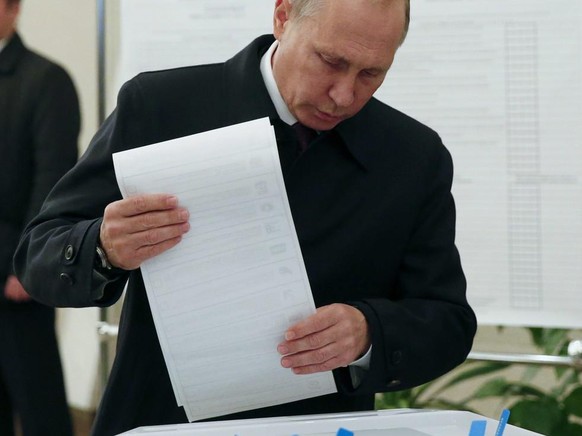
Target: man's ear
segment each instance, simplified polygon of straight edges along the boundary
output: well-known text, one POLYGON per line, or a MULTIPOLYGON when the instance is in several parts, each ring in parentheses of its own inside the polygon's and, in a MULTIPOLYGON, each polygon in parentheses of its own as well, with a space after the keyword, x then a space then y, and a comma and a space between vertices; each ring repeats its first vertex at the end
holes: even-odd
POLYGON ((284 31, 285 25, 289 19, 291 12, 291 5, 289 0, 276 0, 273 25, 274 25, 273 33, 275 38, 279 40, 284 31))
POLYGON ((8 12, 12 19, 16 20, 20 12, 21 6, 20 7, 20 2, 14 2, 8 5, 8 12))

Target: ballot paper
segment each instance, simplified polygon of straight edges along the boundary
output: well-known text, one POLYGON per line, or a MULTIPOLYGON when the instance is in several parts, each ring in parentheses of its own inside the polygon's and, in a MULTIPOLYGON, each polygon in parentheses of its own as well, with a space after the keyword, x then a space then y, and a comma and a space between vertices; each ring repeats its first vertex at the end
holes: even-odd
POLYGON ((191 229, 177 246, 143 263, 141 269, 157 333, 178 404, 184 407, 187 417, 191 421, 299 400, 336 392, 332 372, 298 376, 280 365, 280 356, 276 349, 288 327, 316 311, 285 191, 274 132, 268 118, 264 118, 113 154, 113 160, 118 184, 124 198, 147 193, 166 193, 176 195, 180 204, 189 210, 191 229))

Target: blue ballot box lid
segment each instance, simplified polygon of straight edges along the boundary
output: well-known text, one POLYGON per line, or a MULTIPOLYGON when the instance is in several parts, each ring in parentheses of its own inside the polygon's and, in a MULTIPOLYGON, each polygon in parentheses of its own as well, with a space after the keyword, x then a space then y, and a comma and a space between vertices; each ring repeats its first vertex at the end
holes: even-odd
MULTIPOLYGON (((495 429, 498 421, 469 412, 403 409, 337 414, 311 415, 243 420, 224 421, 145 427, 141 427, 121 434, 125 436, 133 435, 162 436, 283 436, 336 436, 339 428, 349 429, 356 436, 468 436, 474 420, 487 421, 487 427, 495 429)), ((539 434, 507 424, 503 436, 535 436, 539 434)))

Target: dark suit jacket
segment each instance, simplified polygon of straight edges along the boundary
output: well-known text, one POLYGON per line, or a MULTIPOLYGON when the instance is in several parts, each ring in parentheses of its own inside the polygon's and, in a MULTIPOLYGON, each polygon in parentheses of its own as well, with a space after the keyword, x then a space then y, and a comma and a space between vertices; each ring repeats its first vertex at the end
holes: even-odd
MULTIPOLYGON (((0 53, 0 154, 2 158, 0 172, 0 383, 9 393, 8 397, 0 395, 0 410, 17 411, 24 432, 66 435, 72 434, 72 430, 63 380, 62 370, 54 328, 54 309, 33 301, 18 303, 4 300, 4 287, 7 276, 12 274, 12 259, 21 232, 29 220, 37 214, 48 192, 56 182, 77 161, 77 142, 80 125, 80 119, 78 99, 71 79, 61 67, 26 48, 16 33, 0 53), (20 376, 26 373, 26 381, 20 376)), ((0 434, 12 434, 9 429, 11 422, 0 419, 0 434)))
MULTIPOLYGON (((7 276, 12 272, 12 258, 21 232, 28 221, 37 214, 48 192, 60 177, 75 164, 77 157, 77 143, 80 119, 77 95, 70 77, 60 66, 28 50, 16 33, 0 53, 0 153, 2 157, 0 175, 0 279, 2 290, 7 276)), ((0 301, 4 293, 0 292, 0 301)))
MULTIPOLYGON (((236 417, 251 417, 373 409, 375 392, 408 388, 442 375, 465 359, 475 331, 475 318, 465 298, 465 281, 454 242, 455 214, 451 193, 452 165, 450 156, 434 131, 372 98, 359 114, 323 135, 296 160, 296 141, 289 127, 278 120, 259 71, 259 59, 274 39, 264 35, 226 63, 143 74, 127 83, 120 93, 117 109, 101 128, 74 170, 61 180, 40 214, 26 231, 15 259, 17 272, 36 297, 51 304, 66 306, 108 305, 119 299, 126 275, 112 281, 93 271, 94 252, 104 206, 120 197, 113 170, 111 153, 267 116, 274 120, 286 188, 316 305, 345 301, 360 308, 370 324, 373 346, 370 370, 357 390, 352 387, 347 370, 334 371, 340 393, 240 414, 236 417)), ((95 434, 107 435, 138 426, 185 421, 184 413, 177 408, 152 321, 140 271, 131 272, 122 315, 116 360, 98 415, 95 434)))

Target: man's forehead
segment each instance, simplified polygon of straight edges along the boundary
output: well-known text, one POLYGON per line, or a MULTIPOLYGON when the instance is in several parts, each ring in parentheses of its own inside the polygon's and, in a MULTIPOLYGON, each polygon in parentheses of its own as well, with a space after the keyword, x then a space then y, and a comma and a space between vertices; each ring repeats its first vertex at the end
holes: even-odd
MULTIPOLYGON (((404 12, 400 16, 401 8, 395 8, 393 12, 387 10, 370 7, 371 0, 337 0, 345 6, 347 2, 355 1, 341 11, 335 8, 326 8, 315 16, 309 17, 299 25, 305 27, 299 32, 304 32, 304 36, 319 53, 350 64, 358 63, 362 69, 372 69, 387 70, 391 63, 392 52, 396 49, 400 42, 404 21, 404 12)), ((394 0, 399 2, 404 0, 394 0)))
POLYGON ((363 32, 366 39, 374 40, 374 36, 378 36, 387 32, 394 33, 391 29, 396 30, 400 43, 406 26, 406 0, 325 0, 323 7, 319 8, 317 13, 309 17, 312 24, 318 27, 324 26, 329 28, 338 35, 348 32, 353 33, 356 39, 358 33, 363 32), (359 23, 368 23, 363 25, 359 23))

